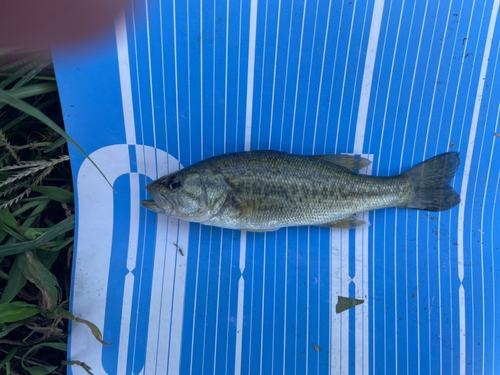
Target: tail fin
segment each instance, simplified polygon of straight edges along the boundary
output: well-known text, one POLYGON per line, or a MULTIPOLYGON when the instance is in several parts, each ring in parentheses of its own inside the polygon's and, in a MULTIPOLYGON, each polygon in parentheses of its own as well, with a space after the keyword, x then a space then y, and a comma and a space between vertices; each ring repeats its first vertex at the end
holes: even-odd
POLYGON ((437 156, 421 163, 403 174, 402 176, 406 178, 411 182, 412 190, 409 203, 407 207, 417 209, 429 211, 444 211, 452 208, 460 203, 460 196, 450 185, 460 164, 459 152, 449 152, 437 156))

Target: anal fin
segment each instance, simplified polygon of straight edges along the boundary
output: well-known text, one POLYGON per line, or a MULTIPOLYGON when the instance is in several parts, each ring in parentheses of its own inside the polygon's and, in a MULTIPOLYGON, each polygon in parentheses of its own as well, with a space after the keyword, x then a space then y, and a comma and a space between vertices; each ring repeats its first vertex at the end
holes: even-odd
POLYGON ((332 222, 322 224, 322 225, 319 226, 345 229, 350 229, 367 227, 371 225, 369 222, 356 216, 357 215, 353 215, 349 217, 348 218, 332 222))

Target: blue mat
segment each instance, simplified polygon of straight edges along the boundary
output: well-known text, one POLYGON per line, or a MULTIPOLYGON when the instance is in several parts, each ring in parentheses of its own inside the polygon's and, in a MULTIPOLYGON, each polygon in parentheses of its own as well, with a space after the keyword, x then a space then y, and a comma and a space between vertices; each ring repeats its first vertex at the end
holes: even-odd
MULTIPOLYGON (((205 0, 195 1, 135 1, 101 40, 53 51, 67 132, 90 154, 112 184, 116 194, 87 159, 70 146, 77 201, 77 238, 74 258, 71 308, 74 314, 96 323, 111 346, 100 346, 84 325, 70 325, 69 358, 85 361, 98 374, 488 374, 500 373, 500 324, 495 305, 500 302, 500 249, 498 196, 500 160, 499 134, 500 96, 498 0, 355 1, 205 0), (369 157, 374 163, 362 172, 380 176, 394 175, 447 150, 459 151, 462 162, 453 183, 463 202, 449 212, 437 213, 400 209, 386 209, 362 214, 373 224, 367 229, 341 230, 313 227, 288 228, 266 233, 241 232, 192 224, 144 210, 139 202, 147 197, 146 184, 163 175, 215 155, 253 149, 271 149, 304 154, 347 153, 369 157), (363 299, 364 303, 338 315, 334 312, 338 296, 363 299)), ((84 374, 83 369, 71 368, 73 374, 84 374)))

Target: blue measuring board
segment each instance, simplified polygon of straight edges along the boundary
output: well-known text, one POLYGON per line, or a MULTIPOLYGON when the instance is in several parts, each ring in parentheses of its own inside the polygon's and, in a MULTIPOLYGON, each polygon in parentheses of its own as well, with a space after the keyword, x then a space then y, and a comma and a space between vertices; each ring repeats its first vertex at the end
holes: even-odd
MULTIPOLYGON (((499 122, 500 111, 499 0, 354 0, 350 1, 234 0, 137 0, 100 39, 53 51, 66 128, 103 171, 114 191, 88 160, 70 146, 77 205, 77 236, 73 270, 71 311, 97 325, 111 346, 100 346, 86 326, 74 322, 70 327, 69 358, 87 362, 96 374, 244 374, 500 374, 500 277, 500 249, 498 193, 500 171, 499 122), (361 154, 374 162, 361 173, 383 176, 396 175, 433 156, 451 150, 460 152, 461 165, 452 184, 461 196, 461 204, 448 212, 437 213, 391 208, 362 214, 372 225, 366 229, 344 230, 313 227, 292 227, 264 233, 229 230, 189 223, 145 210, 139 202, 147 197, 145 186, 154 179, 214 155, 256 149, 271 149, 302 154, 361 154), (338 296, 363 299, 364 303, 338 315, 334 312, 338 296)), ((84 375, 83 369, 72 367, 69 372, 84 375)))

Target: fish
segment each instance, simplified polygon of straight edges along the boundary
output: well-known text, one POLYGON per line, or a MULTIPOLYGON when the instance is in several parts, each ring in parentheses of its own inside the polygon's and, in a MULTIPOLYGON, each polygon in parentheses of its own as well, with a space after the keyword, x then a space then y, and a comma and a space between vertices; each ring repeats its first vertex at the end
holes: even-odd
POLYGON ((152 198, 141 202, 142 206, 152 211, 191 222, 231 229, 253 231, 272 231, 291 226, 319 226, 337 228, 351 228, 364 227, 370 224, 355 214, 367 211, 392 207, 422 210, 435 212, 449 210, 460 203, 460 197, 450 184, 460 164, 459 152, 447 152, 425 161, 399 175, 390 177, 371 176, 354 172, 370 165, 370 160, 350 155, 301 155, 269 150, 260 150, 231 153, 212 157, 162 177, 150 183, 146 188, 152 198))

